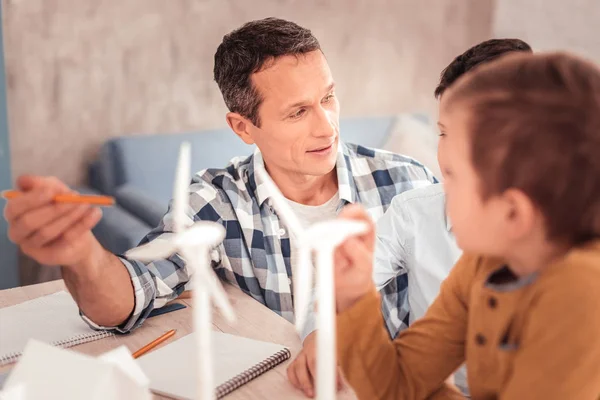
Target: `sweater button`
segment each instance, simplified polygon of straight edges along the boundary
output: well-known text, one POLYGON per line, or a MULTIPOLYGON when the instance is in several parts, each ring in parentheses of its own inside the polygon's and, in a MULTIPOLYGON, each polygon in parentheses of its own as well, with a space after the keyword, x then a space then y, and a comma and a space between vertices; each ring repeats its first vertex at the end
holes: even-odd
POLYGON ((491 296, 488 300, 488 304, 491 309, 495 309, 497 306, 497 299, 495 297, 491 296))
POLYGON ((482 335, 484 334, 478 333, 475 337, 476 344, 480 346, 482 346, 486 344, 486 340, 485 336, 482 335))

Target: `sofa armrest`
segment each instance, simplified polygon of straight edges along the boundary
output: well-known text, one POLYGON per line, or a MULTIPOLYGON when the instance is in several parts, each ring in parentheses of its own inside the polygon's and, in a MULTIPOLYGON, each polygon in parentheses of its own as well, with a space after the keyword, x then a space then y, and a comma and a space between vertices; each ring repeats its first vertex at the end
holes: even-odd
POLYGON ((103 216, 101 220, 92 231, 104 248, 117 255, 123 254, 128 250, 138 246, 141 241, 153 228, 118 206, 114 206, 103 210, 103 216))
POLYGON ((118 205, 129 212, 134 215, 146 224, 152 227, 156 227, 161 221, 167 210, 167 206, 165 206, 141 190, 131 185, 126 184, 121 186, 116 190, 115 197, 118 205))
MULTIPOLYGON (((92 230, 93 233, 103 247, 114 254, 123 254, 128 250, 137 246, 143 237, 151 231, 152 227, 118 205, 102 208, 103 213, 102 218, 98 224, 92 230)), ((79 193, 93 195, 100 195, 98 191, 85 187, 76 188, 79 193)))

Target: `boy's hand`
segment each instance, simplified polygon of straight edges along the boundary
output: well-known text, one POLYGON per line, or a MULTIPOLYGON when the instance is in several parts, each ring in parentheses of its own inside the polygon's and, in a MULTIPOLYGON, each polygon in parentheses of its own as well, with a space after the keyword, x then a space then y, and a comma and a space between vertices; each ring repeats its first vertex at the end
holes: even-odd
POLYGON ((335 261, 335 279, 337 312, 340 313, 350 307, 363 296, 369 292, 375 289, 372 277, 373 264, 375 241, 375 226, 372 220, 363 207, 356 205, 351 205, 344 208, 338 217, 366 222, 369 226, 369 230, 364 235, 351 237, 336 249, 334 261, 335 261))

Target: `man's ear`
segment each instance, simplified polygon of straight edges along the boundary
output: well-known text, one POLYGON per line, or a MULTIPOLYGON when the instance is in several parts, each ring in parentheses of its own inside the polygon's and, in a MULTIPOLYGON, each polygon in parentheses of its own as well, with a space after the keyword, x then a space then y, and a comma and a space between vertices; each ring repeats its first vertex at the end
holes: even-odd
POLYGON ((233 112, 226 113, 226 119, 228 124, 235 134, 241 138, 245 143, 250 145, 255 144, 251 134, 251 129, 254 125, 247 119, 241 115, 233 112))

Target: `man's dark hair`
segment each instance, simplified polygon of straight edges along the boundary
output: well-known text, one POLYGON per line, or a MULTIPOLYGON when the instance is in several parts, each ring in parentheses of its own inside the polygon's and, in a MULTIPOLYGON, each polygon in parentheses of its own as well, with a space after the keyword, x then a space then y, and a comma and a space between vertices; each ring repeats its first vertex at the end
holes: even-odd
POLYGON ((439 85, 435 89, 435 97, 439 98, 447 88, 451 86, 457 79, 470 70, 479 65, 494 60, 507 53, 516 52, 532 52, 530 45, 523 41, 518 39, 492 39, 483 42, 472 47, 457 57, 442 71, 439 85))
POLYGON ((253 85, 251 79, 252 74, 259 71, 268 63, 279 57, 287 55, 299 55, 314 51, 320 50, 320 44, 310 31, 294 23, 281 19, 271 17, 250 22, 224 36, 214 56, 214 78, 220 89, 226 105, 230 111, 238 113, 251 121, 256 126, 260 125, 258 109, 262 101, 261 95, 253 85))

